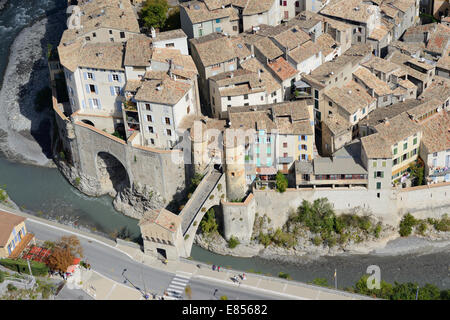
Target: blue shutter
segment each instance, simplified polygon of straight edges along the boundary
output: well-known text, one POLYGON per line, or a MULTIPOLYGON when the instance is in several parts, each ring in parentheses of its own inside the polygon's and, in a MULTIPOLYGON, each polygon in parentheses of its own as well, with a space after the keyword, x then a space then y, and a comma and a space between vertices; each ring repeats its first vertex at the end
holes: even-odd
POLYGON ((95 75, 96 74, 92 73, 92 78, 93 76, 92 80, 95 81, 96 79, 95 75))
POLYGON ((110 86, 110 91, 112 96, 115 96, 115 90, 113 86, 110 86))
POLYGON ((93 105, 93 100, 91 99, 89 99, 89 105, 92 110, 94 106, 93 105))
POLYGON ((301 150, 301 145, 298 145, 298 149, 301 150))
POLYGON ((113 79, 112 74, 109 74, 108 76, 109 82, 113 82, 113 79))
POLYGON ((85 101, 83 99, 82 101, 82 108, 85 109, 86 107, 85 101))
POLYGON ((90 88, 88 84, 86 84, 86 92, 89 93, 90 93, 90 88))
POLYGON ((306 156, 306 160, 309 160, 309 157, 307 153, 306 156))
POLYGON ((307 151, 307 145, 305 145, 305 151, 307 151))
POLYGON ((307 135, 305 135, 305 141, 307 141, 307 135))
POLYGON ((84 72, 83 75, 84 75, 84 79, 87 80, 88 79, 87 72, 84 72))
POLYGON ((101 109, 101 103, 100 99, 97 99, 98 103, 98 109, 101 109))
POLYGON ((298 136, 298 141, 301 141, 301 136, 298 136))
POLYGON ((121 75, 118 75, 118 81, 121 82, 122 82, 122 78, 121 75))
POLYGON ((97 93, 98 95, 98 89, 97 85, 94 85, 96 95, 97 93))
POLYGON ((24 236, 26 234, 25 227, 22 227, 22 232, 24 236))

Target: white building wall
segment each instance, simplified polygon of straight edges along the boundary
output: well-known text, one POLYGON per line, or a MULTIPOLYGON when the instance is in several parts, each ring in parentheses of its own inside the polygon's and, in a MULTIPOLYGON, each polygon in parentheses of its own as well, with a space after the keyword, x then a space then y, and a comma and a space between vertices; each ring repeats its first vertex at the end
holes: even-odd
POLYGON ((176 49, 180 50, 181 54, 184 55, 189 55, 187 43, 187 37, 181 37, 183 38, 179 38, 164 40, 157 41, 153 40, 153 46, 157 48, 167 48, 176 49))

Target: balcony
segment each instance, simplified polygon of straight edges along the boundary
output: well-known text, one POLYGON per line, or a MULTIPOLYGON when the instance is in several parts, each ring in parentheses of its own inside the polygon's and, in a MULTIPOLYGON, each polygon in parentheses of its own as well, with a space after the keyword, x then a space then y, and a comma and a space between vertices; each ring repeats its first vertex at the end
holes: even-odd
POLYGON ((129 113, 127 110, 126 115, 126 120, 128 124, 134 124, 139 125, 139 119, 137 114, 129 113))
POLYGON ((139 111, 137 109, 137 107, 136 103, 129 100, 123 103, 123 109, 126 111, 135 112, 139 111))

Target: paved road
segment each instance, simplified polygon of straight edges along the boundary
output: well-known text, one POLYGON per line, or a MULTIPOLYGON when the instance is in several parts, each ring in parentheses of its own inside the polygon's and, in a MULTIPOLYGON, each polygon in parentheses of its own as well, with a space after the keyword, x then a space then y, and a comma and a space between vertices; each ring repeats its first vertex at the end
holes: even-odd
MULTIPOLYGON (((84 250, 85 259, 89 262, 94 270, 115 281, 123 283, 131 287, 136 287, 138 291, 145 289, 149 292, 161 295, 171 284, 175 274, 149 267, 132 259, 124 253, 108 245, 89 240, 79 235, 79 238, 84 250), (123 276, 124 269, 128 269, 123 276)), ((266 293, 213 283, 199 279, 191 278, 187 283, 192 287, 192 299, 216 299, 213 295, 215 289, 219 289, 216 295, 227 295, 229 299, 239 299, 262 300, 274 299, 278 298, 266 293)), ((30 232, 34 233, 37 239, 54 241, 58 240, 62 235, 71 235, 64 230, 56 229, 50 226, 40 224, 28 219, 27 222, 27 228, 30 232)))

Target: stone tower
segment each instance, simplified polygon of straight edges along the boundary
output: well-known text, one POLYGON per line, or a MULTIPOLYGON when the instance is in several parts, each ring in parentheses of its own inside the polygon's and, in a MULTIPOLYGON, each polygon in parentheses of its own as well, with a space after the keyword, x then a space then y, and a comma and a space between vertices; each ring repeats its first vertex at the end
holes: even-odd
POLYGON ((225 164, 224 166, 226 178, 226 189, 228 201, 241 199, 245 196, 247 188, 245 174, 245 145, 242 137, 236 135, 234 130, 226 128, 223 141, 225 154, 225 164))
POLYGON ((195 121, 190 133, 191 134, 192 150, 192 163, 194 167, 194 172, 198 173, 202 173, 206 168, 208 164, 208 137, 206 133, 206 127, 203 121, 195 121))

